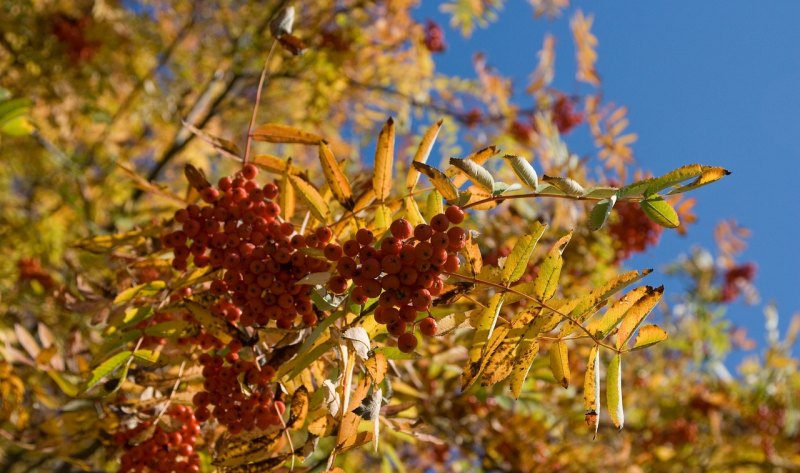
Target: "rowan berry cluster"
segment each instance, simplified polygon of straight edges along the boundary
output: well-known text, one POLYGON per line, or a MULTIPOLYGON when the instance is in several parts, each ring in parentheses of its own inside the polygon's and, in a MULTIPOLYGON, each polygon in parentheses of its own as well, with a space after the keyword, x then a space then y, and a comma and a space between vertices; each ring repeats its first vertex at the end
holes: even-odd
POLYGON ((622 201, 617 203, 614 208, 618 218, 609 222, 609 232, 615 241, 616 251, 616 260, 621 261, 627 259, 634 253, 645 251, 647 247, 658 243, 663 228, 648 218, 636 203, 622 201))
POLYGON ((232 435, 255 429, 266 429, 274 425, 279 425, 286 406, 281 400, 275 400, 270 385, 275 375, 274 369, 270 365, 259 366, 256 360, 246 360, 240 356, 242 344, 235 340, 228 345, 229 351, 224 357, 211 355, 207 353, 200 356, 200 361, 203 366, 204 390, 196 393, 193 398, 193 402, 196 407, 195 415, 200 423, 214 417, 221 424, 225 426, 232 435), (245 385, 249 394, 245 394, 241 388, 245 385))
POLYGON ((427 49, 431 52, 438 53, 446 50, 446 45, 444 39, 444 34, 440 25, 432 20, 428 20, 425 25, 424 34, 424 42, 427 49))
POLYGON ((747 284, 752 282, 756 272, 756 266, 751 262, 735 266, 728 269, 724 274, 724 283, 721 291, 720 298, 723 302, 730 302, 737 298, 741 292, 741 288, 742 284, 747 284))
POLYGON ((129 430, 117 433, 114 437, 115 442, 120 446, 124 446, 125 450, 121 458, 120 473, 133 472, 172 473, 196 473, 200 471, 200 458, 194 450, 196 437, 200 434, 200 427, 191 409, 182 405, 172 405, 166 414, 181 426, 175 431, 164 430, 160 425, 156 425, 151 436, 137 445, 132 445, 132 442, 153 426, 151 421, 144 422, 129 430))
POLYGON ((331 242, 325 247, 324 254, 331 261, 336 262, 336 274, 327 282, 330 292, 341 294, 346 293, 350 280, 354 283, 350 297, 353 302, 363 305, 370 298, 379 298, 379 304, 374 313, 377 323, 386 324, 390 334, 396 336, 399 349, 405 352, 412 352, 418 343, 412 328, 417 325, 424 335, 435 335, 437 328, 435 320, 429 315, 417 322, 418 312, 429 312, 433 297, 440 295, 444 287, 441 273, 458 271, 460 264, 457 252, 464 248, 466 241, 466 231, 456 225, 464 221, 464 211, 458 207, 450 206, 445 213, 434 216, 429 224, 420 224, 414 227, 405 219, 397 219, 390 224, 390 234, 374 247, 375 237, 370 230, 363 228, 356 233, 355 238, 347 241, 342 246, 331 242))
POLYGON ((212 313, 240 326, 264 326, 273 320, 279 328, 290 328, 299 314, 306 325, 313 325, 318 321, 310 299, 310 286, 295 283, 312 272, 323 271, 327 265, 325 261, 309 257, 297 250, 307 247, 322 248, 333 236, 329 228, 321 227, 308 236, 297 234, 291 222, 280 222, 281 207, 275 200, 279 194, 279 188, 271 182, 261 187, 254 181, 259 171, 251 163, 234 176, 220 179, 217 188, 208 185, 199 189, 203 200, 209 204, 203 207, 193 204, 176 212, 174 218, 182 229, 163 235, 163 244, 174 251, 173 267, 178 270, 186 270, 190 257, 197 268, 209 267, 223 270, 211 283, 210 292, 220 298, 211 308, 212 313))
POLYGON ((554 123, 562 135, 568 134, 573 128, 581 124, 584 120, 584 114, 580 112, 576 112, 574 109, 575 104, 573 100, 561 94, 556 101, 552 109, 552 118, 554 123))

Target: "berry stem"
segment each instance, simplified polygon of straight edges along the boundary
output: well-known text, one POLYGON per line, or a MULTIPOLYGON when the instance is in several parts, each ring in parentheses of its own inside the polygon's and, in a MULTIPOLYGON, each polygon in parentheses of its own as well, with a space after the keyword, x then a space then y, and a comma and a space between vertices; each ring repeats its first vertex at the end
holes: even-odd
POLYGON ((441 273, 477 284, 482 284, 496 288, 506 292, 509 292, 524 298, 560 316, 564 319, 572 322, 580 328, 590 338, 597 344, 615 352, 620 354, 620 350, 604 343, 598 339, 581 324, 570 316, 559 311, 548 304, 533 297, 516 290, 510 287, 484 280, 474 277, 466 276, 450 272, 444 271, 441 273))
POLYGON ((260 102, 262 90, 268 75, 269 66, 272 56, 277 45, 277 40, 273 40, 270 50, 264 64, 259 81, 253 112, 251 118, 247 131, 245 153, 242 164, 243 168, 248 163, 252 141, 252 130, 256 122, 258 109, 260 102))

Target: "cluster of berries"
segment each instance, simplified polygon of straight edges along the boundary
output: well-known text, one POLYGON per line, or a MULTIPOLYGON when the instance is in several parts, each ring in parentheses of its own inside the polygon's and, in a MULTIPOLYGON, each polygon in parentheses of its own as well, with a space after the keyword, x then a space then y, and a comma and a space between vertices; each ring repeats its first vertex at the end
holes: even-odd
POLYGON ((172 405, 166 414, 174 420, 180 427, 173 431, 166 431, 160 425, 156 425, 151 436, 137 445, 132 445, 132 441, 142 436, 144 432, 152 427, 152 421, 144 422, 129 430, 117 433, 114 437, 115 443, 126 448, 121 458, 120 473, 135 472, 170 473, 198 473, 200 469, 200 459, 194 448, 196 438, 200 433, 200 426, 191 409, 182 405, 172 405))
POLYGON ((446 51, 446 44, 444 40, 444 34, 440 25, 432 20, 428 20, 425 25, 424 32, 424 43, 427 49, 431 52, 437 53, 446 51))
POLYGON ((756 266, 751 262, 729 268, 724 274, 724 283, 722 288, 720 297, 723 302, 730 302, 737 298, 740 294, 743 286, 752 282, 756 272, 756 266))
POLYGON ((229 351, 224 357, 211 355, 207 353, 200 356, 200 361, 203 366, 204 390, 196 393, 193 398, 193 402, 196 407, 195 416, 201 423, 212 417, 227 428, 232 435, 256 429, 265 429, 281 423, 281 417, 285 411, 285 404, 279 400, 275 400, 270 385, 275 375, 274 369, 270 365, 259 366, 256 360, 247 360, 240 356, 242 344, 235 340, 228 345, 229 351), (243 393, 242 385, 247 387, 248 394, 243 393))
POLYGON ((256 325, 263 326, 274 320, 279 328, 290 328, 299 314, 306 325, 313 325, 318 321, 310 299, 310 286, 295 283, 312 272, 324 271, 328 265, 324 260, 308 257, 298 250, 307 247, 322 249, 333 235, 328 227, 321 227, 309 236, 297 235, 291 222, 280 222, 281 207, 275 201, 279 193, 278 187, 270 182, 261 188, 254 180, 259 170, 249 163, 236 176, 219 179, 218 187, 206 186, 200 189, 203 200, 211 205, 201 207, 194 204, 175 212, 175 221, 182 225, 181 229, 163 235, 163 244, 174 251, 173 267, 178 270, 186 270, 190 256, 197 268, 208 267, 225 270, 211 283, 210 292, 221 299, 212 308, 212 312, 233 324, 237 323, 244 327, 256 325))
POLYGON ((574 111, 575 102, 566 96, 562 95, 559 95, 552 109, 552 119, 558 130, 563 135, 568 134, 573 128, 581 124, 584 120, 584 113, 574 111))
POLYGON ((379 298, 379 304, 374 313, 375 321, 387 325, 389 333, 397 337, 398 348, 405 352, 412 352, 418 343, 412 328, 418 324, 423 335, 435 335, 437 328, 435 320, 428 315, 417 323, 418 312, 429 312, 433 298, 442 293, 444 286, 441 273, 458 271, 460 263, 457 253, 466 245, 466 233, 461 227, 455 226, 464 220, 464 211, 458 207, 450 206, 445 213, 433 217, 430 224, 420 224, 414 227, 406 220, 401 218, 392 222, 389 229, 392 236, 385 237, 376 248, 374 234, 368 229, 359 229, 354 239, 346 241, 342 246, 332 242, 325 247, 324 254, 330 261, 336 262, 336 274, 327 282, 330 292, 341 294, 346 292, 351 280, 354 286, 350 295, 352 302, 364 305, 369 298, 379 298))
POLYGON ((615 242, 616 250, 616 261, 621 261, 630 257, 633 253, 644 252, 648 246, 656 245, 660 238, 663 228, 648 218, 635 202, 620 201, 613 207, 618 217, 608 223, 609 232, 615 242))

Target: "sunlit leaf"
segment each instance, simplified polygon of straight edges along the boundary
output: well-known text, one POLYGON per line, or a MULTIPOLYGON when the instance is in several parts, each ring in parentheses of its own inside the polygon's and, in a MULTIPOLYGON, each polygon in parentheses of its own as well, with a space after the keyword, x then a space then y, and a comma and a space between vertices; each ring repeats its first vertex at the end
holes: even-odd
POLYGON ((543 181, 555 187, 570 196, 583 196, 587 191, 576 181, 570 178, 555 177, 544 175, 542 178, 543 181))
POLYGON ((161 280, 156 280, 132 287, 119 293, 115 298, 113 302, 116 305, 122 305, 128 303, 136 297, 150 297, 154 296, 166 288, 166 282, 161 280))
POLYGON ((648 287, 647 294, 635 303, 626 313, 619 327, 617 335, 617 348, 620 349, 625 345, 634 332, 661 299, 663 295, 664 287, 660 286, 656 288, 648 287))
POLYGON ((547 227, 538 221, 533 223, 533 227, 529 233, 519 238, 514 246, 512 251, 503 264, 502 277, 503 284, 508 284, 517 281, 525 272, 532 252, 547 227))
MULTIPOLYGON (((415 154, 412 162, 426 163, 442 125, 444 121, 440 119, 427 130, 420 143, 415 154)), ((413 192, 419 178, 420 173, 413 165, 410 166, 406 181, 406 186, 409 192, 413 192)))
POLYGON ((469 159, 450 158, 450 164, 454 166, 464 173, 470 180, 483 189, 490 192, 494 192, 494 180, 490 173, 483 167, 469 159))
POLYGON ((634 341, 634 345, 632 350, 642 349, 656 344, 669 338, 667 332, 657 325, 647 325, 641 327, 634 341))
POLYGON ((293 175, 289 175, 288 178, 293 187, 307 205, 312 214, 316 218, 321 222, 326 222, 329 212, 328 205, 319 192, 313 185, 298 176, 293 175))
POLYGON ((710 167, 704 166, 702 174, 694 181, 684 186, 679 187, 667 193, 670 195, 686 192, 714 182, 726 176, 731 174, 731 172, 723 168, 717 167, 710 167))
POLYGON ((560 339, 556 344, 551 347, 549 355, 550 355, 550 367, 556 382, 566 389, 569 386, 570 376, 570 370, 568 356, 568 348, 566 342, 560 339))
POLYGON ((537 355, 539 350, 539 343, 538 339, 529 340, 528 337, 524 337, 519 347, 517 359, 510 376, 510 382, 509 386, 515 399, 518 399, 522 391, 522 387, 533 362, 537 355))
POLYGON ((394 158, 395 136, 395 127, 393 119, 389 118, 379 134, 376 148, 375 161, 375 170, 373 180, 373 189, 375 193, 375 198, 379 201, 383 201, 388 198, 391 188, 394 158))
POLYGON ((456 187, 444 173, 437 169, 424 163, 414 162, 413 167, 423 174, 427 176, 432 184, 447 201, 454 201, 458 200, 459 193, 456 187))
POLYGON ((680 224, 677 212, 673 209, 671 205, 658 195, 654 195, 644 199, 640 203, 640 207, 648 218, 654 222, 664 227, 671 228, 677 228, 680 224))
POLYGON ((585 420, 590 428, 594 430, 594 436, 596 436, 599 425, 600 405, 600 382, 599 347, 595 344, 591 350, 588 359, 584 382, 584 400, 585 420))
POLYGON ((332 151, 326 141, 322 140, 319 146, 319 157, 323 172, 327 182, 336 200, 344 207, 349 210, 353 209, 354 203, 352 190, 349 182, 347 178, 340 168, 338 163, 332 151))
POLYGON ((621 387, 621 354, 615 354, 612 359, 608 367, 606 378, 607 405, 610 417, 615 427, 622 429, 624 422, 624 415, 622 394, 621 387))
POLYGON ((626 313, 631 307, 649 293, 651 289, 647 286, 641 286, 630 291, 608 308, 602 317, 592 319, 586 327, 588 331, 592 333, 599 338, 604 338, 619 324, 626 313))
POLYGON ((541 301, 546 301, 553 297, 557 288, 560 275, 563 264, 562 252, 572 237, 572 232, 569 232, 558 240, 552 247, 542 263, 539 267, 539 272, 534 282, 534 297, 541 301))
POLYGON ((512 155, 505 155, 504 158, 511 166, 514 173, 519 178, 520 182, 532 190, 536 191, 539 185, 537 173, 529 162, 523 157, 512 155))
POLYGON ((316 145, 324 139, 321 136, 286 125, 272 123, 259 126, 252 133, 253 140, 275 143, 292 143, 316 145))
POLYGON ((127 350, 119 353, 105 360, 98 366, 92 370, 91 376, 85 386, 84 390, 88 390, 95 386, 103 379, 129 360, 133 353, 132 351, 127 350))

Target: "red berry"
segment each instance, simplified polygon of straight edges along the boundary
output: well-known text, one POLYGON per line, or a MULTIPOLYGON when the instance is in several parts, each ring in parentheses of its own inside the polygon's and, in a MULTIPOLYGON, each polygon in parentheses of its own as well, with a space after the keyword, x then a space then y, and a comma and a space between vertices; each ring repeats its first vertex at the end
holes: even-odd
POLYGON ((329 243, 323 251, 326 258, 331 261, 338 261, 343 255, 343 251, 341 246, 335 243, 329 243))
POLYGON ((241 172, 243 177, 248 180, 253 180, 257 176, 259 171, 257 167, 253 163, 248 163, 242 168, 241 172))
POLYGON ((431 317, 427 317, 422 319, 419 323, 420 332, 427 336, 432 336, 437 333, 438 327, 436 321, 431 317))
POLYGON ((415 227, 414 232, 414 237, 419 241, 426 241, 431 237, 433 233, 433 229, 429 225, 425 224, 420 224, 415 227))
POLYGON ((320 242, 326 243, 330 241, 333 235, 332 231, 329 227, 325 226, 317 229, 316 234, 320 242))
POLYGON ((412 333, 404 333, 398 337, 397 343, 400 351, 405 353, 409 353, 413 352, 416 347, 418 343, 416 336, 412 333))
POLYGON ((336 294, 343 294, 347 289, 347 281, 344 277, 340 276, 333 276, 328 282, 328 287, 331 291, 336 294))
POLYGON ((413 230, 411 223, 408 220, 400 218, 392 222, 390 226, 390 230, 393 236, 401 240, 407 239, 411 237, 413 230))
POLYGON ((442 232, 446 232, 450 224, 448 217, 444 214, 436 214, 431 220, 431 226, 435 231, 442 232))
POLYGON ((349 240, 344 243, 343 248, 344 254, 350 257, 356 257, 361 249, 360 244, 355 240, 349 240))
POLYGON ((363 246, 369 245, 373 242, 374 238, 373 232, 365 228, 360 228, 356 234, 356 238, 357 242, 363 246))
POLYGON ((456 206, 450 206, 446 209, 445 214, 448 219, 452 224, 457 225, 463 222, 465 217, 465 212, 460 207, 456 206))

